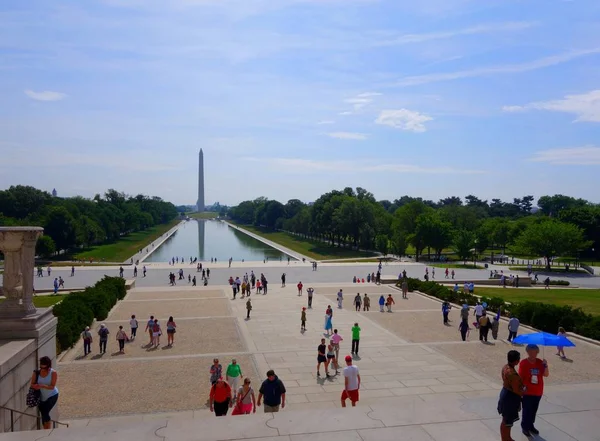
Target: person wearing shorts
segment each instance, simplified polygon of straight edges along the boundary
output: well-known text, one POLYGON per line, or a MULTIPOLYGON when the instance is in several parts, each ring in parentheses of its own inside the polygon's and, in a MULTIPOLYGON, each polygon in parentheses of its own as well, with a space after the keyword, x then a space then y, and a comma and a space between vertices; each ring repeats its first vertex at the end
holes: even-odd
POLYGON ((322 343, 318 346, 317 367, 317 377, 321 376, 320 372, 320 368, 321 364, 325 364, 325 368, 326 376, 329 377, 328 366, 326 354, 326 339, 322 337, 321 342, 322 343))
POLYGON ((359 400, 359 392, 361 380, 358 367, 353 364, 353 360, 351 355, 346 355, 345 360, 347 366, 343 369, 343 374, 345 378, 345 386, 341 396, 341 403, 342 407, 346 408, 346 400, 350 399, 353 408, 359 400))
POLYGON ((500 393, 497 409, 499 414, 503 416, 500 427, 501 441, 511 441, 511 429, 515 422, 519 420, 519 411, 521 407, 521 400, 525 389, 521 378, 515 369, 520 360, 520 352, 512 350, 507 353, 507 364, 502 368, 501 375, 503 383, 503 387, 500 393))

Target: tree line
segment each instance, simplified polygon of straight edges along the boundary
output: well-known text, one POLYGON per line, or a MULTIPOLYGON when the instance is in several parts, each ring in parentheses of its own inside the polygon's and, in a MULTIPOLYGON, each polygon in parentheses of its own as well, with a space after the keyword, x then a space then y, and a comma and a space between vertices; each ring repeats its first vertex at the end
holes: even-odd
POLYGON ((229 209, 228 216, 239 223, 287 231, 304 237, 328 242, 334 246, 375 250, 385 254, 405 255, 410 248, 417 260, 426 252, 429 259, 440 259, 443 251, 451 248, 457 259, 466 260, 489 251, 505 254, 509 247, 520 254, 545 258, 549 266, 555 256, 594 258, 600 244, 600 205, 564 195, 541 196, 534 207, 534 197, 529 195, 506 202, 499 199, 482 200, 471 194, 463 198, 455 196, 442 199, 436 202, 406 195, 393 201, 385 200, 377 201, 373 194, 362 188, 347 188, 340 191, 334 190, 324 194, 311 204, 306 204, 296 198, 284 203, 262 197, 251 201, 245 201, 229 209))
POLYGON ((47 192, 28 186, 18 186, 0 191, 0 226, 12 226, 25 225, 40 226, 44 228, 44 235, 38 241, 36 249, 38 255, 50 257, 59 252, 72 250, 115 241, 121 237, 130 233, 144 230, 158 224, 168 223, 178 215, 174 205, 159 198, 142 195, 132 196, 110 189, 102 196, 98 194, 91 200, 80 196, 65 198, 54 197, 47 192))

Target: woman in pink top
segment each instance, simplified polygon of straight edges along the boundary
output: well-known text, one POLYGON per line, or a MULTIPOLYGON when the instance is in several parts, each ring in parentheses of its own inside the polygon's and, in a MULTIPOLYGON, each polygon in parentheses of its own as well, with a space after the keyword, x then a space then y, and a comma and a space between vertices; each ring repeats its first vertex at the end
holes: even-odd
POLYGON ((334 332, 330 339, 331 344, 332 344, 335 351, 336 357, 336 362, 339 358, 339 348, 340 350, 339 343, 344 340, 343 339, 338 333, 338 329, 334 329, 334 332))

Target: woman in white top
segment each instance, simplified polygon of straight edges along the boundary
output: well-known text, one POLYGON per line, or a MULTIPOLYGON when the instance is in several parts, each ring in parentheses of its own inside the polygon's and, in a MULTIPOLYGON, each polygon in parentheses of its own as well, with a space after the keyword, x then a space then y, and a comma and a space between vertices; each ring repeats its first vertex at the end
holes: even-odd
POLYGON ((51 361, 49 357, 41 357, 39 363, 40 371, 34 371, 32 375, 30 387, 36 390, 40 390, 41 400, 38 406, 41 416, 44 429, 51 429, 51 423, 50 412, 57 402, 59 392, 56 386, 57 380, 57 372, 51 368, 51 361))
POLYGON ((243 386, 241 386, 237 392, 237 404, 236 402, 237 410, 233 412, 236 414, 245 414, 256 413, 256 402, 254 390, 251 386, 251 380, 245 377, 243 386))

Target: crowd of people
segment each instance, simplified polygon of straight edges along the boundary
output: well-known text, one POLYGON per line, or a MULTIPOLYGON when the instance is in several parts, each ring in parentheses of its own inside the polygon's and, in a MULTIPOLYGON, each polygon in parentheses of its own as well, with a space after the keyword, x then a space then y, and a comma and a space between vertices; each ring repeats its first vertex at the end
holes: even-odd
MULTIPOLYGON (((125 344, 136 339, 139 325, 136 315, 132 315, 129 321, 130 332, 129 336, 123 326, 119 325, 115 335, 115 339, 118 345, 118 354, 125 354, 125 344)), ((163 329, 158 319, 151 315, 146 323, 144 331, 148 333, 149 342, 145 347, 149 350, 158 348, 163 331, 163 329)), ((96 332, 98 339, 100 355, 106 353, 110 332, 108 326, 103 322, 96 332)), ((84 350, 84 357, 87 357, 92 351, 92 345, 94 337, 88 325, 81 334, 84 350)), ((166 322, 167 343, 167 347, 172 347, 175 339, 175 334, 178 326, 171 315, 166 322)))

